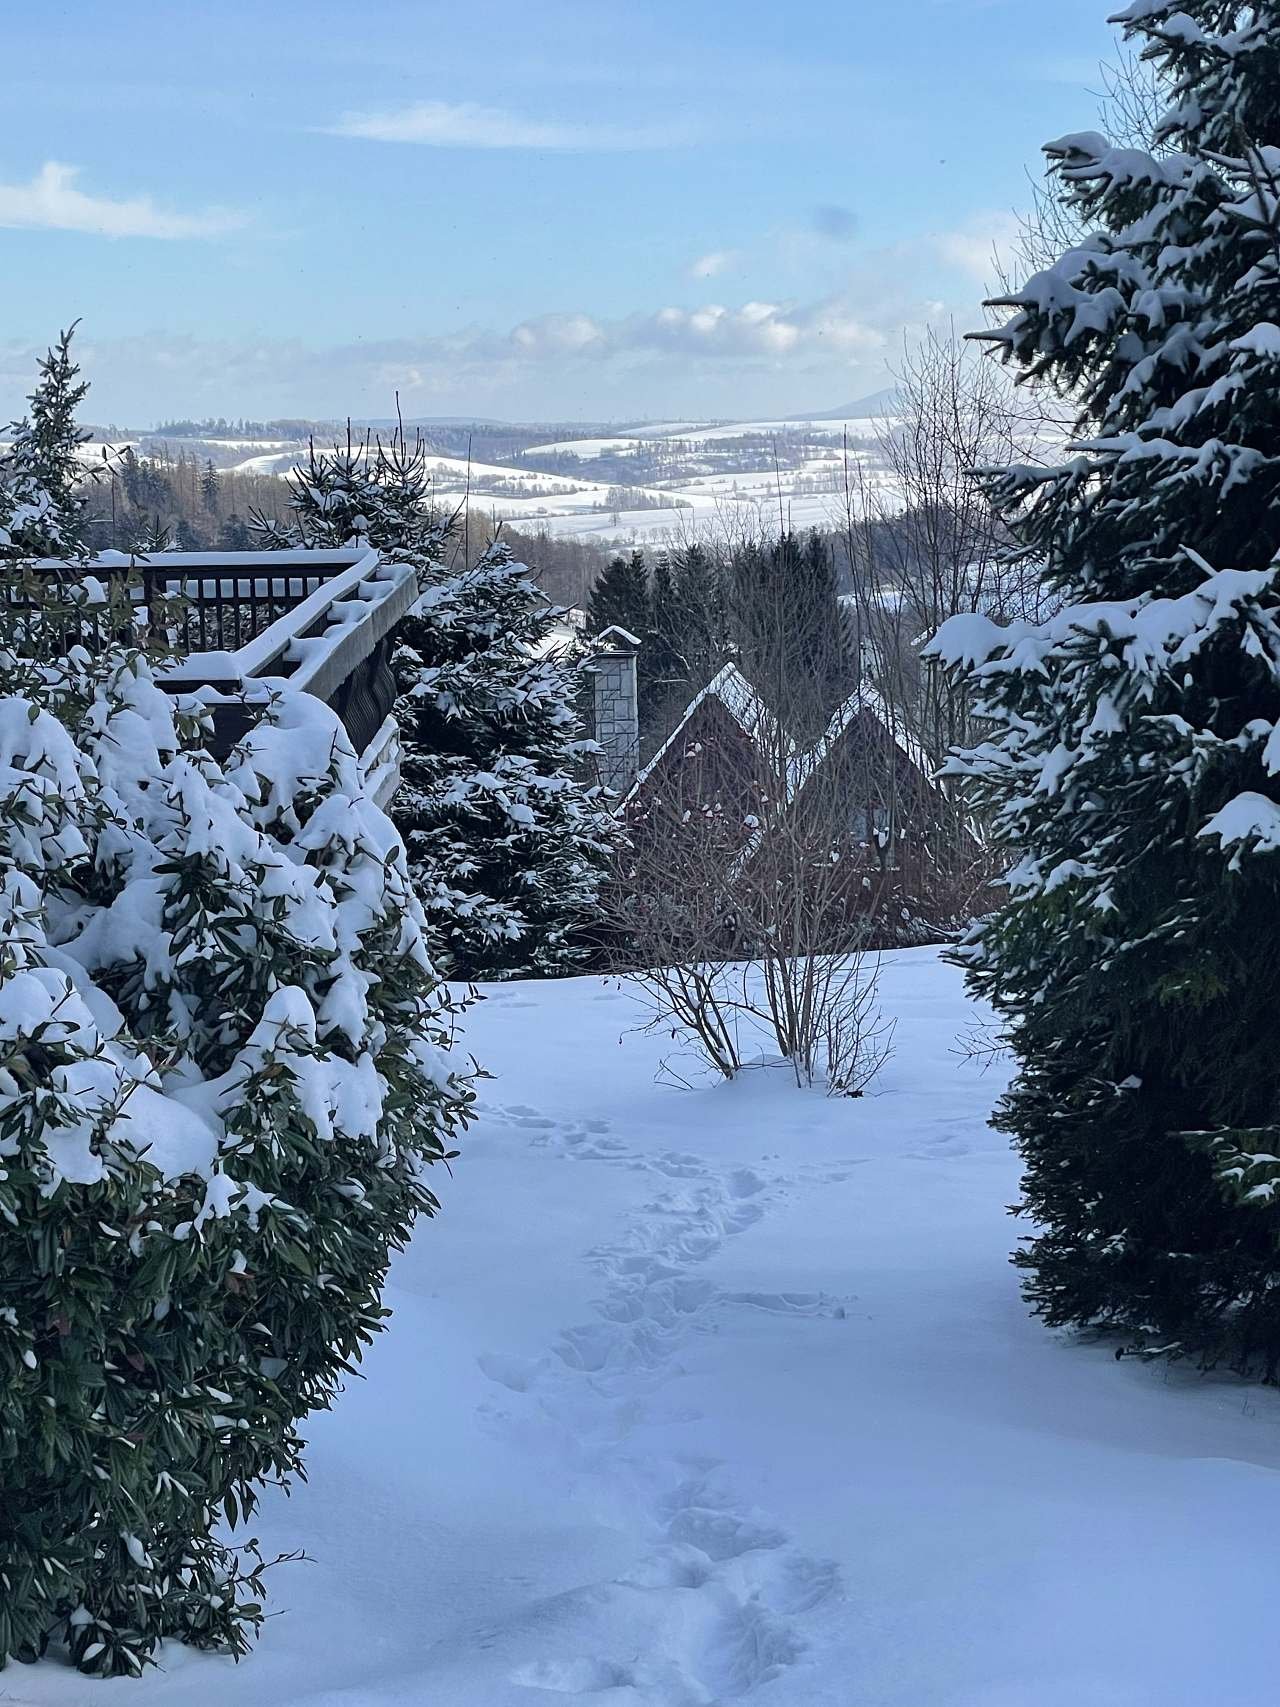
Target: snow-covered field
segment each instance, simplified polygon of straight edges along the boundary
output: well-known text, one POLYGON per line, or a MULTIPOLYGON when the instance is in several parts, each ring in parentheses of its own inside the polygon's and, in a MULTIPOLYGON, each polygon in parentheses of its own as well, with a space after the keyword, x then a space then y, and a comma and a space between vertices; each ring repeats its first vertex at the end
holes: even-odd
MULTIPOLYGON (((704 538, 732 537, 740 533, 772 536, 778 531, 779 501, 776 491, 756 491, 735 496, 727 492, 704 492, 691 485, 668 490, 670 495, 683 501, 680 506, 611 511, 558 511, 554 502, 535 512, 537 528, 559 537, 593 537, 602 541, 629 544, 668 544, 704 538)), ((793 494, 784 486, 781 505, 789 528, 797 529, 837 527, 841 519, 841 501, 831 493, 793 494)), ((510 513, 512 506, 504 500, 491 503, 482 497, 472 502, 501 516, 510 513)), ((512 517, 523 525, 532 514, 527 508, 512 517)))
MULTIPOLYGON (((530 446, 507 462, 487 463, 430 452, 428 466, 438 502, 445 508, 465 502, 486 515, 550 533, 617 542, 666 544, 696 538, 777 531, 780 515, 792 529, 838 526, 843 513, 842 478, 843 441, 847 430, 861 483, 892 509, 901 503, 882 460, 869 443, 894 427, 893 417, 859 417, 844 421, 796 418, 743 422, 662 422, 627 428, 612 436, 568 438, 530 446), (594 478, 528 467, 525 459, 556 455, 595 465, 594 478), (773 439, 791 447, 798 438, 813 452, 798 461, 784 451, 779 468, 757 465, 773 439), (688 472, 645 478, 644 469, 663 468, 674 455, 688 466, 688 472), (745 452, 735 441, 753 441, 745 452)), ((205 446, 218 451, 253 450, 228 464, 234 473, 287 476, 302 454, 296 442, 211 440, 205 446)))
POLYGON ((927 949, 891 957, 882 990, 897 1023, 896 1052, 874 1095, 848 1103, 797 1090, 776 1070, 689 1091, 654 1079, 672 1041, 636 1035, 632 997, 599 979, 491 987, 469 1021, 469 1043, 494 1074, 454 1177, 439 1180, 445 1215, 424 1227, 393 1273, 394 1322, 333 1414, 312 1419, 309 1486, 269 1500, 255 1528, 270 1551, 305 1547, 309 1559, 273 1572, 273 1612, 255 1654, 241 1664, 175 1650, 141 1683, 92 1683, 49 1665, 0 1676, 5 1706, 137 1702, 159 1707, 527 1707, 573 1697, 624 1707, 696 1707, 745 1699, 789 1707, 1260 1707, 1276 1701, 1280 1402, 1271 1391, 1130 1362, 1049 1334, 1025 1315, 1007 1259, 1017 1169, 984 1117, 1001 1082, 955 1053, 973 1018, 953 971, 927 949))
POLYGON ((894 427, 898 418, 890 414, 837 420, 824 417, 792 417, 763 420, 705 422, 678 421, 651 423, 625 430, 612 437, 562 439, 528 447, 526 454, 565 454, 588 458, 614 451, 623 453, 649 441, 676 440, 688 445, 704 445, 746 437, 803 435, 807 438, 839 445, 846 435, 853 440, 873 439, 894 427))
POLYGON ((593 536, 601 540, 659 544, 698 537, 777 532, 780 517, 793 529, 838 527, 844 518, 843 471, 844 439, 848 433, 850 458, 861 465, 851 498, 859 510, 868 494, 889 509, 901 508, 901 496, 873 442, 895 427, 894 417, 878 416, 836 420, 796 418, 728 423, 665 422, 626 429, 616 436, 559 440, 529 447, 524 456, 560 455, 584 460, 615 459, 618 485, 634 483, 630 465, 637 456, 678 450, 704 462, 705 471, 664 479, 643 489, 670 499, 671 508, 622 509, 600 515, 556 500, 544 500, 538 526, 555 535, 593 536), (784 454, 779 468, 754 466, 761 448, 774 439, 786 444, 798 438, 818 451, 799 462, 784 454), (743 438, 756 441, 745 456, 734 443, 743 438))

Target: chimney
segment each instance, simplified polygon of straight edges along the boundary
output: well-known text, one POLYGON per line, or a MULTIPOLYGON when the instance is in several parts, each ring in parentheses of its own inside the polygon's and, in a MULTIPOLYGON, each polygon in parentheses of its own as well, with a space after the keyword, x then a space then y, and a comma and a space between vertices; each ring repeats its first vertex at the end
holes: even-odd
POLYGON ((619 797, 629 790, 639 770, 639 739, 637 659, 641 641, 620 626, 611 626, 596 637, 595 649, 586 665, 593 677, 594 736, 601 749, 598 761, 600 782, 619 797))

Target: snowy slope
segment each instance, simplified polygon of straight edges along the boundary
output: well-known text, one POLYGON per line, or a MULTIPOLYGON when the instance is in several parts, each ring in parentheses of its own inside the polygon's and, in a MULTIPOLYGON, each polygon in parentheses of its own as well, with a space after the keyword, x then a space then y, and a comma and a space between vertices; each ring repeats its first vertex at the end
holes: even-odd
MULTIPOLYGON (((743 422, 661 422, 621 430, 615 435, 564 439, 529 446, 508 463, 485 463, 431 452, 427 461, 437 500, 445 507, 466 503, 484 515, 555 534, 637 543, 777 530, 781 516, 795 529, 839 526, 843 515, 844 421, 797 418, 743 422), (526 458, 570 458, 569 472, 529 468, 526 458), (571 462, 592 465, 592 478, 574 475, 571 462), (771 453, 775 441, 783 447, 780 458, 771 453)), ((900 503, 880 454, 867 442, 894 426, 891 418, 860 418, 849 421, 849 457, 860 465, 859 480, 893 508, 900 503)), ((299 446, 281 441, 206 441, 215 450, 248 449, 255 453, 231 463, 236 473, 287 476, 299 459, 299 446)))
POLYGON ((666 497, 672 508, 624 508, 604 515, 585 513, 553 498, 546 503, 539 525, 551 533, 639 543, 668 543, 674 538, 775 533, 780 524, 794 529, 840 527, 845 516, 844 454, 860 466, 849 494, 856 510, 862 507, 865 491, 893 510, 903 502, 876 442, 897 424, 891 416, 849 420, 793 418, 724 423, 667 422, 626 429, 616 436, 558 440, 526 448, 525 457, 569 457, 590 463, 598 476, 601 462, 611 467, 618 485, 636 484, 636 470, 649 468, 648 495, 666 497))
MULTIPOLYGON (((608 483, 430 453, 425 464, 437 502, 447 508, 467 501, 474 508, 512 520, 549 517, 606 516, 613 497, 608 483)), ((252 456, 234 465, 233 473, 288 476, 299 461, 297 446, 287 450, 252 456)), ((663 499, 663 493, 636 485, 637 498, 663 499)))
POLYGON ((394 1273, 395 1322, 334 1414, 312 1420, 311 1481, 290 1500, 271 1498, 255 1526, 270 1551, 304 1547, 310 1559, 275 1571, 271 1619, 255 1654, 240 1665, 178 1651, 141 1684, 90 1684, 49 1664, 0 1678, 5 1704, 145 1703, 147 1707, 547 1707, 569 1696, 617 1707, 697 1707, 743 1699, 783 1707, 1261 1707, 1276 1700, 1280 1399, 1264 1390, 1126 1362, 1053 1336, 1026 1318, 1007 1259, 1017 1172, 1002 1140, 983 1123, 1001 1076, 960 1060, 954 1043, 973 1021, 954 972, 925 949, 891 958, 883 993, 898 1022, 895 1054, 875 1095, 842 1104, 793 1089, 779 1073, 686 1091, 654 1080, 671 1041, 635 1035, 631 997, 597 979, 493 987, 470 1021, 469 1043, 494 1074, 436 1223, 425 1225, 394 1273))
POLYGON ((566 454, 588 459, 612 452, 625 454, 650 441, 676 440, 689 445, 709 444, 746 437, 802 435, 810 439, 838 444, 846 432, 851 439, 869 439, 896 426, 897 416, 882 415, 840 419, 828 416, 775 418, 766 420, 703 422, 662 422, 629 429, 615 436, 562 439, 527 447, 525 455, 566 454))

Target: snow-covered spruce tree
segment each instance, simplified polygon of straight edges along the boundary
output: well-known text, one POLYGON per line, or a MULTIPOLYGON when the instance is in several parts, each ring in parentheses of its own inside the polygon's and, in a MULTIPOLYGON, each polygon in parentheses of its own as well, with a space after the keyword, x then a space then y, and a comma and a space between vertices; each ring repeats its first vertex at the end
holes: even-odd
POLYGON ((413 564, 423 596, 399 632, 395 663, 403 762, 395 814, 430 929, 433 954, 441 971, 462 980, 562 973, 582 962, 588 928, 618 830, 606 801, 579 773, 589 745, 579 740, 575 710, 576 664, 545 645, 559 615, 504 544, 496 543, 470 568, 457 569, 444 560, 453 520, 436 516, 424 442, 398 433, 390 441, 315 452, 292 479, 296 530, 260 530, 268 546, 370 544, 386 556, 413 564))
POLYGON ((304 546, 317 549, 369 544, 370 523, 376 509, 376 458, 368 440, 355 440, 349 426, 346 444, 318 450, 313 440, 309 444, 306 464, 295 466, 289 474, 290 506, 296 519, 291 527, 254 512, 250 523, 259 545, 272 549, 304 546))
POLYGON ((403 749, 402 786, 393 808, 421 899, 426 907, 440 968, 459 979, 489 979, 570 972, 584 957, 583 931, 589 924, 618 831, 602 793, 577 775, 584 749, 573 710, 575 663, 545 648, 558 613, 500 539, 470 568, 453 574, 440 567, 403 630, 394 662, 400 693, 397 708, 403 749))
POLYGON ((76 556, 84 541, 86 500, 82 489, 86 472, 79 452, 91 435, 76 424, 76 412, 88 389, 70 352, 75 326, 65 331, 39 364, 39 379, 29 398, 29 414, 9 428, 10 447, 0 457, 0 560, 76 556))
POLYGON ((389 1256, 434 1201, 421 1176, 465 1115, 467 1092, 448 1066, 449 1011, 437 993, 398 837, 364 795, 355 755, 331 712, 305 695, 282 695, 223 768, 213 764, 140 658, 117 654, 22 672, 29 694, 0 700, 0 1664, 61 1641, 86 1672, 137 1673, 164 1636, 240 1652, 262 1613, 256 1546, 232 1550, 216 1526, 251 1516, 262 1481, 302 1473, 299 1420, 331 1397, 385 1314, 379 1296, 389 1256))
POLYGON ((1115 1329, 1129 1344, 1278 1377, 1280 1358, 1280 602, 1280 3, 1137 0, 1119 18, 1160 70, 1171 102, 1146 151, 1113 148, 1095 133, 1069 137, 1048 148, 1064 194, 1092 234, 1002 302, 1015 313, 994 339, 1024 377, 1054 384, 1079 407, 1076 441, 1060 466, 1010 469, 990 480, 997 505, 1028 551, 1041 554, 1063 610, 1040 626, 955 617, 941 629, 934 651, 971 682, 991 738, 953 763, 992 810, 998 833, 1016 856, 1007 904, 973 932, 964 950, 974 986, 1008 1018, 1021 1069, 999 1115, 1027 1162, 1024 1207, 1039 1229, 1018 1255, 1030 1301, 1051 1322, 1115 1329))
POLYGON ((370 545, 388 557, 413 563, 423 585, 439 576, 442 545, 451 530, 451 521, 436 519, 424 443, 419 435, 410 442, 400 430, 388 441, 353 441, 349 428, 347 443, 319 451, 310 444, 307 464, 291 471, 289 504, 294 520, 285 524, 255 512, 251 522, 258 542, 270 550, 302 546, 314 549, 370 545))

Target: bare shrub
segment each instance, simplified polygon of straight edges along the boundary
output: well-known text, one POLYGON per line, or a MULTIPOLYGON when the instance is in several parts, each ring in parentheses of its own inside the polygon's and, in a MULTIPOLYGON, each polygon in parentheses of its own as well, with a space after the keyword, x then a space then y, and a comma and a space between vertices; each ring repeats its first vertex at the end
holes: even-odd
POLYGON ((902 757, 881 723, 856 696, 814 708, 815 677, 794 672, 783 648, 766 643, 788 589, 776 576, 742 622, 756 625, 754 657, 778 661, 763 692, 737 677, 702 710, 701 735, 679 734, 663 755, 629 822, 631 840, 612 890, 613 921, 627 943, 627 975, 657 1025, 670 1024, 693 1041, 713 1070, 730 1079, 744 1068, 744 1040, 770 1039, 801 1085, 823 1084, 834 1094, 857 1094, 866 1087, 888 1053, 888 1034, 876 1002, 879 956, 871 951, 885 898, 893 888, 902 757), (817 740, 797 740, 793 730, 821 727, 817 740))
POLYGON ((741 826, 718 804, 698 801, 691 774, 677 773, 675 796, 655 802, 647 812, 632 814, 630 843, 620 852, 613 878, 605 893, 606 922, 624 957, 624 974, 650 1014, 648 1028, 692 1040, 704 1060, 720 1076, 732 1080, 743 1068, 742 1021, 745 1009, 743 973, 736 959, 737 927, 725 876, 740 850, 741 826))

